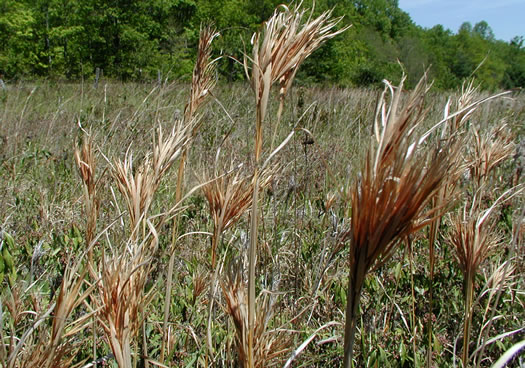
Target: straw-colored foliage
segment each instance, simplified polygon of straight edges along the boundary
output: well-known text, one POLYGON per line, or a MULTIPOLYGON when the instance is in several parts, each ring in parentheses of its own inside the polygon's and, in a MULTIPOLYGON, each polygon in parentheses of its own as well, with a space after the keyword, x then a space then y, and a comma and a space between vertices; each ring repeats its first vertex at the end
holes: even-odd
POLYGON ((199 108, 202 106, 210 95, 216 83, 215 72, 215 60, 211 59, 212 47, 212 43, 220 34, 213 28, 208 26, 201 29, 200 33, 197 58, 193 71, 191 87, 189 99, 185 109, 184 117, 186 122, 191 122, 199 108))
MULTIPOLYGON (((255 321, 253 355, 254 353, 254 367, 265 367, 282 366, 285 356, 290 350, 290 339, 282 332, 268 330, 268 324, 272 320, 274 307, 271 302, 271 298, 266 294, 262 294, 256 301, 255 321)), ((226 304, 226 311, 230 316, 235 327, 235 334, 237 357, 237 361, 240 367, 249 367, 250 362, 249 357, 248 331, 249 331, 246 287, 246 283, 242 279, 242 268, 239 262, 234 262, 230 267, 229 273, 225 279, 221 284, 226 304)))
POLYGON ((351 202, 352 208, 351 227, 346 236, 350 241, 349 258, 350 267, 346 317, 345 340, 345 367, 351 367, 360 295, 367 273, 385 263, 402 240, 432 220, 442 209, 432 209, 425 211, 427 203, 441 187, 448 175, 454 171, 455 158, 458 153, 458 146, 451 142, 445 147, 426 148, 418 130, 418 125, 423 122, 426 115, 424 100, 427 90, 424 77, 406 99, 402 101, 403 81, 397 88, 387 84, 377 108, 375 127, 375 140, 371 145, 360 177, 351 192, 351 202), (391 95, 391 100, 385 99, 388 91, 391 95))
POLYGON ((305 20, 307 10, 299 8, 290 8, 282 4, 274 13, 272 17, 264 23, 262 30, 254 34, 251 41, 253 48, 252 57, 245 56, 244 66, 247 77, 255 94, 255 100, 257 116, 256 121, 256 137, 255 158, 257 162, 262 152, 262 126, 266 116, 271 87, 274 83, 279 82, 281 87, 280 93, 284 96, 291 86, 296 73, 301 63, 327 40, 345 31, 347 27, 337 30, 335 29, 342 18, 332 18, 332 11, 326 11, 316 18, 311 15, 305 20))
MULTIPOLYGON (((132 346, 133 340, 137 335, 143 319, 143 312, 151 299, 151 293, 145 293, 145 284, 151 269, 151 259, 148 258, 149 252, 142 248, 147 248, 145 243, 150 241, 146 240, 141 244, 133 244, 132 240, 121 255, 114 255, 103 258, 101 276, 98 286, 100 299, 96 299, 100 310, 99 321, 103 328, 109 344, 119 367, 132 368, 132 346)), ((157 239, 153 236, 152 244, 147 247, 155 248, 157 239)), ((152 225, 150 229, 154 231, 152 225)))
MULTIPOLYGON (((2 346, 0 357, 0 364, 7 368, 22 367, 41 367, 45 368, 64 367, 78 367, 82 362, 74 364, 75 356, 81 347, 81 343, 75 339, 75 335, 87 328, 92 313, 83 314, 79 317, 73 317, 73 313, 89 297, 94 287, 85 287, 85 279, 87 272, 87 267, 83 266, 82 257, 76 264, 67 264, 63 278, 58 290, 56 301, 46 308, 40 304, 35 293, 33 296, 33 306, 37 312, 34 324, 20 338, 15 340, 13 335, 10 336, 9 343, 2 346), (51 317, 51 326, 46 330, 44 322, 51 317), (4 350, 7 344, 9 351, 4 350)), ((11 290, 5 305, 15 323, 27 312, 18 309, 24 305, 20 297, 20 283, 11 290)))
POLYGON ((464 209, 459 213, 455 215, 451 218, 452 229, 448 235, 449 242, 453 245, 459 266, 465 275, 471 274, 474 275, 478 272, 479 266, 502 241, 501 235, 495 229, 495 219, 484 215, 486 214, 478 211, 473 212, 464 209))
MULTIPOLYGON (((202 190, 208 203, 210 215, 212 216, 214 227, 211 252, 212 256, 211 266, 214 270, 216 263, 217 244, 221 234, 236 223, 244 213, 248 210, 252 203, 253 192, 255 185, 252 175, 247 175, 242 172, 240 168, 234 168, 225 174, 217 176, 216 178, 211 178, 209 174, 205 174, 202 180, 203 183, 202 190)), ((264 171, 261 175, 262 179, 259 185, 259 190, 262 190, 270 184, 273 176, 274 168, 264 171)))
POLYGON ((471 151, 467 159, 470 167, 470 175, 475 181, 477 186, 481 186, 484 181, 488 180, 489 174, 511 156, 515 148, 511 132, 505 124, 499 124, 492 127, 488 132, 484 133, 480 132, 479 129, 474 129, 472 142, 471 151))
MULTIPOLYGON (((263 128, 268 106, 271 88, 274 83, 279 82, 281 87, 280 95, 281 103, 278 114, 279 123, 286 93, 291 86, 296 73, 302 62, 325 41, 336 36, 348 28, 335 29, 341 18, 333 19, 331 11, 326 11, 316 18, 310 16, 304 21, 306 10, 300 8, 301 3, 296 7, 290 8, 282 4, 264 24, 261 31, 254 34, 251 41, 253 46, 252 57, 245 56, 244 67, 247 76, 255 95, 255 106, 256 110, 255 125, 254 162, 255 166, 253 178, 255 187, 253 191, 250 234, 248 290, 248 368, 260 364, 255 361, 254 348, 255 318, 255 283, 256 253, 258 238, 258 199, 260 180, 259 173, 263 148, 263 128), (251 65, 251 74, 249 70, 251 65)), ((268 157, 270 158, 288 141, 286 140, 268 157)))
POLYGON ((135 237, 138 236, 137 231, 144 231, 138 228, 139 222, 146 221, 153 198, 163 176, 180 154, 183 148, 189 141, 189 126, 183 126, 182 122, 178 121, 169 135, 165 138, 161 128, 159 127, 156 140, 153 146, 153 150, 151 156, 146 156, 138 168, 134 167, 134 161, 132 152, 128 152, 124 161, 118 160, 115 163, 113 174, 118 188, 125 200, 127 206, 130 222, 130 231, 135 237))

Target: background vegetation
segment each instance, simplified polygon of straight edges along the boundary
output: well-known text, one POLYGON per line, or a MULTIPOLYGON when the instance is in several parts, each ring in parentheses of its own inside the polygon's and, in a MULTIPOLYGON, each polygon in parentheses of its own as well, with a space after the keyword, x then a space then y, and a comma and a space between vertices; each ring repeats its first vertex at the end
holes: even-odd
MULTIPOLYGON (((93 78, 97 67, 107 76, 123 80, 151 80, 159 77, 190 79, 200 25, 213 22, 222 36, 214 45, 214 54, 225 56, 218 71, 230 80, 243 79, 242 68, 230 56, 240 61, 252 34, 281 1, 275 0, 244 1, 238 0, 152 0, 136 1, 118 0, 112 1, 90 0, 1 0, 0 5, 0 72, 5 80, 45 77, 63 79, 93 78)), ((430 75, 439 89, 452 89, 460 86, 463 79, 475 75, 483 88, 491 89, 521 87, 525 86, 525 50, 521 34, 508 43, 495 39, 489 25, 483 21, 473 25, 465 22, 455 34, 439 25, 429 29, 423 29, 413 23, 408 14, 399 9, 397 0, 371 0, 343 1, 319 0, 314 3, 316 14, 335 6, 335 16, 345 15, 345 21, 338 26, 354 25, 349 31, 325 44, 320 52, 306 63, 298 79, 304 83, 313 82, 335 83, 346 86, 366 86, 380 83, 382 79, 399 80, 401 74, 397 64, 397 59, 404 65, 408 76, 408 87, 413 86, 425 69, 432 65, 430 75)), ((311 6, 312 0, 303 1, 306 7, 311 6)))

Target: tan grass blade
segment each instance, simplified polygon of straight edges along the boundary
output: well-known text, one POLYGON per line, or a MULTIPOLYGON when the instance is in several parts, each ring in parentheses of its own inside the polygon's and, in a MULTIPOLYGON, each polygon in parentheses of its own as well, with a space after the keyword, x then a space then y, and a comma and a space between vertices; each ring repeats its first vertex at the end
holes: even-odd
POLYGON ((219 33, 215 31, 213 27, 208 26, 201 29, 197 54, 197 59, 193 71, 191 88, 189 100, 185 108, 185 121, 190 122, 194 117, 197 111, 208 98, 216 84, 215 75, 215 62, 219 59, 211 59, 212 45, 213 40, 219 36, 219 33))
POLYGON ((226 310, 233 322, 236 335, 237 361, 240 367, 249 367, 252 362, 256 368, 280 366, 284 363, 284 355, 290 351, 290 340, 277 331, 267 331, 267 325, 271 318, 273 313, 270 299, 267 294, 262 295, 257 299, 256 312, 256 321, 254 335, 254 359, 250 363, 249 352, 248 330, 249 326, 247 304, 246 285, 242 278, 242 267, 239 262, 235 262, 230 266, 230 270, 225 280, 221 282, 221 286, 226 303, 226 310))
MULTIPOLYGON (((212 44, 213 40, 220 35, 213 27, 205 27, 200 30, 199 46, 197 53, 197 61, 193 70, 191 89, 189 99, 186 105, 184 115, 184 126, 189 128, 191 133, 189 138, 194 138, 201 121, 197 115, 198 110, 207 100, 211 94, 215 84, 215 60, 211 60, 212 44)), ((178 238, 178 214, 173 217, 171 252, 166 280, 166 294, 164 303, 163 334, 160 356, 160 363, 164 363, 164 359, 168 334, 167 330, 169 313, 169 305, 171 298, 171 293, 175 255, 175 243, 178 238)), ((183 198, 185 170, 189 144, 183 150, 179 164, 177 176, 177 181, 175 197, 176 207, 180 204, 183 198)))
MULTIPOLYGON (((473 198, 472 203, 466 202, 462 212, 453 216, 451 221, 452 227, 451 231, 448 236, 449 243, 453 245, 455 251, 455 255, 465 280, 465 319, 463 333, 463 352, 462 359, 465 366, 469 364, 469 350, 472 316, 472 308, 474 300, 474 280, 479 271, 480 266, 496 247, 502 243, 502 237, 496 230, 496 224, 497 220, 493 215, 495 209, 505 201, 509 200, 523 191, 525 187, 520 186, 511 188, 498 197, 489 208, 483 210, 483 196, 480 192, 473 198)), ((483 186, 479 191, 486 190, 483 186)))
POLYGON ((404 77, 399 86, 394 87, 387 83, 383 96, 380 100, 376 122, 376 138, 377 146, 371 145, 360 179, 355 185, 351 192, 352 206, 351 229, 347 235, 350 242, 350 268, 346 315, 345 338, 345 367, 352 367, 353 350, 361 289, 366 275, 369 271, 385 262, 392 254, 400 241, 426 224, 440 212, 436 209, 425 213, 425 207, 434 194, 440 189, 445 179, 454 168, 455 157, 458 153, 458 146, 439 147, 427 153, 419 144, 420 140, 416 129, 425 117, 427 110, 424 106, 424 98, 428 90, 423 78, 403 104, 400 100, 404 77), (391 96, 390 104, 385 98, 388 91, 391 96))
POLYGON ((6 367, 56 367, 70 367, 77 351, 80 347, 71 331, 77 331, 88 328, 90 315, 82 316, 75 320, 71 320, 72 313, 78 306, 86 300, 93 290, 93 287, 88 287, 84 292, 80 289, 84 285, 89 265, 82 266, 84 255, 79 257, 76 264, 67 264, 56 300, 36 321, 33 326, 26 331, 12 350, 6 360, 6 367), (52 323, 49 333, 42 331, 40 326, 52 315, 52 323), (37 339, 32 339, 31 336, 39 330, 39 335, 37 339), (66 329, 70 330, 66 334, 66 329))
POLYGON ((259 174, 263 144, 263 124, 266 116, 271 87, 276 82, 281 83, 281 94, 282 100, 291 85, 298 68, 305 59, 325 41, 347 29, 334 30, 341 18, 333 19, 331 11, 324 12, 317 19, 310 16, 304 21, 305 10, 300 9, 300 4, 296 7, 292 8, 282 5, 276 9, 272 17, 265 22, 261 31, 253 35, 251 42, 253 46, 252 58, 245 56, 244 61, 245 71, 255 95, 256 114, 255 131, 254 158, 255 167, 253 179, 256 186, 253 191, 250 233, 248 293, 248 366, 254 368, 255 296, 255 263, 258 232, 258 209, 257 205, 259 190, 257 186, 259 182, 259 174), (251 75, 249 71, 251 65, 251 75))
POLYGON ((151 295, 144 292, 145 285, 152 268, 150 258, 159 243, 155 228, 151 222, 147 221, 149 229, 149 236, 140 244, 132 244, 136 241, 131 238, 126 251, 117 255, 105 256, 102 266, 101 277, 97 284, 100 297, 97 301, 99 310, 99 321, 105 332, 108 341, 119 367, 132 368, 132 341, 139 331, 141 326, 144 311, 151 299, 151 295))
POLYGON ((515 147, 513 140, 512 134, 505 124, 499 124, 492 127, 487 133, 483 134, 479 128, 474 128, 472 133, 473 137, 473 144, 468 146, 472 148, 467 158, 470 170, 470 177, 476 181, 477 187, 481 187, 488 178, 489 174, 504 161, 510 157, 514 151, 515 147))
POLYGON ((261 174, 261 181, 260 185, 256 186, 252 175, 245 175, 241 171, 239 167, 213 179, 209 179, 210 174, 205 174, 202 180, 204 183, 202 187, 203 192, 207 200, 210 213, 214 223, 211 248, 211 268, 214 272, 211 283, 208 313, 207 342, 209 353, 213 355, 213 350, 211 338, 212 315, 213 309, 218 271, 216 268, 217 246, 221 243, 222 233, 235 224, 248 209, 252 203, 253 191, 257 186, 261 191, 269 185, 276 170, 275 167, 263 170, 261 174))
POLYGON ((150 158, 148 155, 136 169, 132 153, 128 151, 124 161, 117 160, 114 164, 112 173, 120 192, 125 199, 130 220, 130 228, 131 234, 136 238, 140 237, 139 231, 145 232, 146 225, 139 226, 140 221, 146 219, 156 191, 162 178, 182 152, 183 147, 189 142, 189 133, 192 125, 184 126, 179 120, 169 135, 165 137, 161 128, 159 127, 150 158))
POLYGON ((260 155, 262 138, 262 124, 266 115, 271 86, 278 81, 281 86, 281 95, 285 96, 301 63, 327 40, 343 32, 350 27, 345 27, 335 30, 342 18, 332 18, 332 11, 326 11, 315 19, 310 15, 305 21, 306 10, 299 7, 290 8, 282 4, 274 13, 272 17, 265 22, 261 31, 253 35, 251 42, 253 46, 253 52, 252 57, 245 56, 244 61, 245 72, 255 93, 255 97, 258 117, 257 116, 256 161, 260 155))

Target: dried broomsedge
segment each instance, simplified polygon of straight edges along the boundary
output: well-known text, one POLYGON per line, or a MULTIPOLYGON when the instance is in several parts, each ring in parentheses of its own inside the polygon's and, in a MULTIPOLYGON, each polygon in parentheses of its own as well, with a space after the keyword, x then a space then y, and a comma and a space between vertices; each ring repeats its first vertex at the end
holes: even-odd
MULTIPOLYGON (((209 178, 209 174, 204 175, 202 190, 208 202, 209 210, 214 223, 214 228, 211 241, 211 268, 214 272, 211 283, 210 294, 210 300, 208 308, 207 343, 210 356, 213 352, 211 337, 212 318, 218 272, 216 268, 216 262, 217 248, 221 241, 222 233, 236 223, 251 205, 255 184, 252 176, 243 176, 239 169, 233 169, 233 170, 212 180, 209 178)), ((262 181, 258 189, 261 190, 268 186, 272 179, 275 168, 270 168, 261 173, 262 181)))
POLYGON ((460 113, 451 121, 452 129, 452 133, 457 132, 463 125, 467 120, 476 110, 477 106, 473 109, 469 109, 468 106, 471 106, 475 100, 476 95, 479 93, 479 86, 475 86, 475 80, 471 79, 462 83, 461 93, 456 101, 457 108, 455 109, 460 113))
POLYGON ((226 302, 226 311, 232 319, 235 327, 236 336, 237 360, 241 368, 249 367, 251 363, 257 368, 277 366, 281 366, 284 360, 284 356, 290 349, 290 341, 280 333, 273 331, 267 331, 268 323, 271 319, 273 314, 273 307, 267 294, 258 298, 256 302, 256 317, 254 333, 253 360, 250 363, 249 354, 249 343, 248 339, 249 333, 246 286, 242 279, 242 274, 240 262, 235 262, 230 267, 230 271, 227 276, 225 281, 220 283, 226 302))
POLYGON ((245 56, 244 63, 245 72, 255 93, 256 111, 256 132, 255 161, 258 162, 262 151, 262 130, 267 108, 271 87, 275 82, 279 82, 281 86, 280 95, 284 98, 292 83, 296 73, 301 63, 327 40, 345 31, 350 27, 345 27, 339 30, 333 30, 343 18, 332 18, 332 11, 326 11, 313 20, 311 13, 305 22, 304 18, 307 11, 298 7, 289 9, 286 5, 281 5, 274 13, 272 17, 264 23, 262 31, 255 33, 252 37, 253 53, 252 57, 245 56), (248 69, 251 63, 251 75, 248 69))
POLYGON ((328 10, 315 19, 311 15, 303 22, 306 11, 297 6, 291 9, 282 4, 274 13, 270 19, 265 22, 261 31, 254 34, 251 41, 253 49, 252 57, 245 56, 244 61, 245 72, 255 95, 256 114, 254 156, 255 169, 253 177, 255 188, 253 192, 251 218, 249 255, 248 298, 248 367, 254 367, 254 355, 253 351, 255 324, 255 263, 257 243, 258 219, 259 168, 263 145, 263 124, 267 111, 268 102, 272 85, 278 81, 281 85, 281 103, 292 83, 295 75, 302 62, 325 41, 333 37, 347 29, 334 30, 341 18, 331 19, 332 12, 328 10), (248 70, 251 63, 251 74, 248 70))
POLYGON ((215 74, 215 63, 216 59, 211 59, 211 48, 213 40, 219 36, 219 34, 213 27, 207 26, 200 30, 198 50, 196 63, 193 70, 191 87, 189 99, 184 111, 185 121, 190 122, 199 108, 204 104, 215 86, 216 82, 214 72, 215 74))
MULTIPOLYGON (((88 246, 90 245, 95 236, 99 209, 99 200, 97 196, 97 180, 95 179, 96 163, 93 147, 93 139, 91 135, 84 137, 83 142, 80 148, 75 147, 74 155, 75 161, 79 171, 83 186, 83 191, 84 211, 87 218, 86 222, 85 241, 88 246)), ((88 260, 92 276, 94 276, 94 271, 93 248, 89 247, 88 256, 88 260)))
POLYGON ((401 240, 424 226, 438 213, 439 209, 424 211, 425 207, 434 194, 438 191, 453 168, 458 150, 456 145, 450 144, 446 147, 438 147, 428 153, 421 149, 423 141, 416 133, 416 127, 425 119, 424 98, 428 90, 425 85, 423 77, 405 103, 401 106, 401 96, 404 76, 399 86, 394 88, 388 82, 379 104, 375 127, 377 146, 371 144, 361 176, 351 191, 352 206, 351 228, 346 236, 350 241, 349 259, 350 263, 349 284, 347 295, 344 357, 345 367, 352 367, 353 351, 361 291, 367 273, 383 264, 392 254, 401 240), (391 94, 391 100, 388 105, 385 94, 389 90, 391 94))
POLYGON ((150 254, 144 249, 156 249, 158 242, 156 231, 152 223, 147 221, 151 237, 145 238, 142 243, 138 244, 131 238, 125 252, 119 255, 105 257, 102 264, 101 277, 97 284, 100 296, 98 317, 117 363, 120 368, 132 368, 132 345, 133 339, 138 333, 142 324, 143 312, 153 296, 151 292, 147 294, 144 291, 145 285, 152 268, 150 254))
POLYGON ((457 260, 464 277, 465 283, 465 320, 463 334, 463 362, 464 366, 468 366, 468 356, 472 316, 472 309, 474 286, 474 278, 478 271, 480 264, 487 258, 490 253, 502 240, 500 235, 494 231, 495 222, 494 219, 488 218, 481 213, 469 213, 465 208, 461 213, 453 217, 451 221, 452 225, 452 229, 448 236, 449 241, 454 247, 457 260))
POLYGON ((124 162, 119 160, 115 162, 115 165, 112 173, 120 192, 125 199, 128 210, 130 221, 130 232, 135 240, 145 234, 146 228, 145 222, 156 191, 163 176, 180 154, 183 148, 189 141, 188 131, 191 125, 185 126, 179 121, 168 136, 164 137, 162 130, 159 126, 156 141, 153 146, 151 157, 147 156, 137 169, 134 168, 133 156, 129 151, 126 155, 124 162), (141 230, 140 225, 141 220, 143 225, 141 230))
POLYGON ((470 171, 470 177, 473 181, 475 195, 470 204, 466 202, 462 213, 452 217, 452 229, 448 238, 449 242, 453 244, 458 262, 463 273, 465 284, 465 320, 463 332, 463 352, 462 359, 465 367, 469 362, 469 349, 472 318, 472 313, 474 286, 474 278, 478 272, 479 266, 488 256, 492 250, 501 242, 501 237, 495 230, 495 219, 490 216, 501 197, 488 209, 484 211, 484 203, 487 192, 495 190, 488 181, 489 174, 505 160, 510 157, 514 149, 512 137, 505 124, 491 128, 487 133, 482 134, 478 128, 474 129, 472 135, 473 144, 467 146, 473 148, 467 154, 467 160, 470 171))
MULTIPOLYGON (((93 287, 82 290, 89 265, 82 267, 82 256, 75 264, 66 266, 56 301, 45 312, 40 314, 33 326, 25 331, 21 338, 15 340, 12 335, 9 347, 9 354, 5 362, 5 368, 24 367, 40 367, 44 368, 59 367, 73 367, 72 363, 81 345, 75 341, 75 335, 87 328, 92 314, 85 314, 75 320, 71 321, 72 312, 91 294, 93 287), (42 325, 51 315, 52 321, 50 332, 44 329, 42 325), (37 338, 31 338, 36 331, 40 331, 37 338)), ((6 304, 11 314, 15 313, 17 306, 16 298, 12 298, 13 304, 6 304)), ((74 366, 82 365, 78 363, 74 366)))
MULTIPOLYGON (((216 260, 217 247, 220 242, 220 237, 222 233, 235 224, 251 205, 255 184, 252 176, 243 175, 239 169, 234 169, 229 172, 214 179, 211 179, 209 174, 204 175, 202 190, 207 201, 214 225, 211 249, 211 268, 215 270, 216 260)), ((263 189, 269 185, 276 170, 274 167, 261 172, 261 180, 259 184, 259 190, 263 189)))
MULTIPOLYGON (((138 330, 138 326, 142 321, 141 315, 148 298, 144 293, 145 281, 151 270, 149 266, 145 267, 144 263, 156 252, 158 243, 155 229, 149 218, 149 210, 162 178, 179 156, 190 140, 191 132, 195 122, 187 122, 177 121, 170 134, 165 137, 160 126, 151 152, 135 170, 132 154, 128 152, 124 161, 116 161, 113 170, 113 176, 121 193, 127 204, 130 222, 130 239, 127 245, 127 253, 119 255, 114 255, 105 261, 109 266, 103 266, 99 292, 104 308, 101 314, 105 332, 114 354, 120 367, 130 367, 131 361, 131 338, 135 336, 138 330), (153 240, 148 240, 151 234, 153 240), (116 295, 114 289, 118 289, 116 295)), ((177 209, 180 203, 178 201, 172 210, 177 209)))
MULTIPOLYGON (((200 124, 197 116, 197 112, 204 104, 208 99, 216 83, 215 74, 216 59, 211 59, 211 48, 213 40, 220 35, 214 28, 208 26, 200 30, 199 42, 196 63, 193 70, 191 87, 189 99, 185 107, 183 125, 191 125, 191 130, 190 138, 194 137, 200 124)), ((182 197, 185 167, 187 156, 188 147, 185 147, 182 153, 178 171, 176 193, 176 202, 178 203, 182 197)), ((174 231, 172 241, 177 237, 174 231)))
POLYGON ((505 160, 510 158, 515 148, 511 133, 506 126, 506 124, 500 124, 492 127, 486 134, 482 134, 478 129, 473 129, 473 138, 472 151, 467 159, 470 164, 470 177, 476 181, 477 187, 480 187, 487 178, 489 174, 505 160))
MULTIPOLYGON (((474 79, 463 83, 461 93, 457 98, 454 103, 456 110, 453 118, 446 121, 443 125, 441 131, 441 139, 444 141, 450 141, 454 139, 463 132, 465 124, 468 119, 477 109, 480 105, 474 102, 479 88, 474 86, 474 79)), ((463 164, 457 161, 458 168, 453 175, 449 175, 445 183, 432 200, 431 206, 435 208, 439 208, 453 200, 460 177, 469 165, 463 164)), ((435 263, 435 249, 438 232, 442 220, 442 216, 437 216, 430 224, 428 233, 429 247, 429 276, 430 280, 428 301, 429 307, 429 311, 433 311, 433 286, 435 263)), ((428 322, 427 366, 431 367, 434 347, 433 341, 432 324, 433 319, 429 317, 428 322)), ((444 110, 444 115, 445 119, 449 118, 451 114, 450 109, 451 102, 449 98, 444 110)), ((459 155, 456 159, 460 160, 459 155)))
MULTIPOLYGON (((200 30, 199 43, 197 54, 197 60, 193 70, 191 88, 189 99, 185 107, 183 125, 189 129, 189 139, 194 138, 200 123, 197 113, 198 109, 205 103, 211 94, 216 82, 214 77, 216 62, 217 59, 211 59, 212 41, 220 35, 211 27, 205 27, 200 30)), ((160 355, 160 362, 163 363, 166 349, 166 344, 168 336, 168 325, 169 309, 171 298, 172 283, 175 257, 175 243, 178 237, 178 216, 173 217, 171 252, 166 280, 166 292, 164 304, 163 329, 163 336, 160 355)), ((182 199, 186 163, 189 145, 184 146, 178 168, 176 189, 175 196, 175 203, 179 204, 182 199)))
MULTIPOLYGON (((473 152, 468 152, 466 162, 458 163, 458 170, 448 177, 447 181, 432 200, 432 207, 440 208, 454 198, 454 193, 462 175, 470 168, 470 174, 476 181, 478 187, 482 185, 488 174, 492 170, 509 155, 512 144, 510 140, 510 134, 504 126, 494 127, 488 135, 481 135, 477 129, 474 130, 474 145, 469 144, 465 147, 475 146, 473 152)), ((474 85, 474 78, 463 83, 461 93, 452 104, 450 98, 444 109, 444 118, 442 122, 441 137, 442 141, 450 141, 465 133, 465 126, 468 121, 482 104, 492 99, 497 98, 509 92, 503 92, 486 98, 476 99, 480 87, 474 85), (454 105, 456 110, 451 112, 450 105, 454 105)), ((433 287, 435 256, 435 245, 437 238, 437 233, 441 223, 441 216, 437 216, 430 224, 429 233, 429 258, 430 276, 429 299, 429 310, 432 310, 433 300, 433 287)), ((433 347, 432 318, 428 318, 428 335, 427 366, 431 366, 433 347)))
MULTIPOLYGON (((189 99, 185 107, 183 125, 191 125, 191 130, 190 138, 194 137, 199 126, 199 120, 196 114, 199 108, 201 108, 208 99, 216 83, 215 74, 216 59, 211 59, 212 41, 220 35, 214 28, 208 26, 200 30, 198 50, 196 63, 193 70, 191 87, 189 99)), ((179 164, 177 180, 176 195, 175 199, 178 204, 182 197, 185 167, 187 156, 188 147, 185 147, 182 153, 181 160, 179 164)), ((176 234, 174 229, 173 238, 173 243, 176 237, 176 234)), ((177 218, 173 219, 176 223, 177 218)))
POLYGON ((511 188, 504 193, 487 209, 483 209, 482 200, 483 202, 483 188, 480 189, 470 204, 466 203, 462 212, 451 218, 452 229, 448 235, 448 240, 454 247, 456 258, 464 277, 465 291, 464 289, 465 305, 465 320, 463 334, 463 351, 462 358, 464 367, 468 365, 469 357, 470 331, 471 332, 473 296, 474 290, 474 281, 475 277, 479 271, 479 267, 497 246, 501 244, 502 240, 501 236, 495 229, 497 220, 494 216, 495 209, 504 201, 508 200, 522 192, 524 188, 524 186, 511 188))

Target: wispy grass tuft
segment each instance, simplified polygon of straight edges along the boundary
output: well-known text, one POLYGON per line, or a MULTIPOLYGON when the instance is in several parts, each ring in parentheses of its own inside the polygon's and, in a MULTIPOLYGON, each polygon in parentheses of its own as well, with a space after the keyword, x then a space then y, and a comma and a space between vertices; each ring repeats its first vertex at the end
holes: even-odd
MULTIPOLYGON (((254 340, 253 350, 254 360, 254 367, 267 367, 282 366, 285 356, 290 350, 290 339, 285 336, 284 332, 268 330, 268 325, 271 321, 273 316, 273 311, 272 298, 265 292, 260 295, 256 302, 256 316, 255 327, 253 336, 254 340)), ((250 367, 248 335, 249 337, 249 331, 246 288, 246 282, 242 279, 243 269, 241 262, 236 261, 231 264, 229 272, 221 285, 226 303, 226 310, 234 323, 237 354, 237 361, 240 367, 250 367)))
POLYGON ((359 318, 359 304, 361 292, 367 273, 385 263, 396 249, 400 241, 425 225, 437 215, 440 209, 432 209, 425 211, 426 206, 431 198, 440 188, 446 178, 454 168, 455 157, 458 153, 457 146, 450 144, 445 147, 437 146, 434 150, 426 148, 418 133, 418 126, 424 121, 427 111, 424 106, 424 99, 428 90, 423 77, 419 83, 403 104, 402 100, 403 78, 399 86, 395 87, 387 83, 378 105, 375 127, 375 140, 371 143, 363 170, 351 193, 351 228, 347 234, 350 243, 349 256, 350 268, 347 298, 345 336, 345 367, 352 367, 355 332, 359 318), (386 96, 389 91, 391 97, 388 101, 386 96))
POLYGON ((147 155, 138 168, 134 166, 134 161, 133 154, 128 151, 124 160, 125 161, 117 160, 114 165, 113 174, 118 188, 125 200, 128 209, 130 232, 134 239, 139 239, 146 235, 146 222, 155 193, 159 186, 162 177, 180 155, 184 146, 189 142, 189 133, 191 129, 191 125, 183 126, 182 121, 177 121, 169 135, 165 137, 161 128, 159 126, 156 140, 153 145, 153 149, 151 153, 147 155))
MULTIPOLYGON (((185 106, 184 115, 182 122, 183 127, 189 131, 188 137, 192 140, 196 134, 201 122, 200 118, 197 113, 208 100, 216 83, 215 76, 215 70, 216 60, 211 59, 212 45, 213 40, 220 35, 213 27, 205 27, 201 29, 199 37, 199 44, 197 52, 197 60, 193 70, 192 79, 189 98, 185 106)), ((164 362, 168 329, 169 308, 171 299, 172 283, 175 258, 175 244, 178 238, 178 226, 179 218, 176 214, 173 221, 170 255, 166 280, 166 293, 164 302, 163 335, 160 357, 160 363, 164 362)), ((190 143, 183 148, 178 168, 176 189, 175 190, 175 203, 179 204, 183 197, 185 181, 184 181, 188 152, 191 142, 187 142, 190 143)))
MULTIPOLYGON (((45 368, 64 367, 79 367, 83 362, 73 364, 76 355, 82 346, 75 337, 79 332, 88 329, 92 313, 85 313, 73 319, 73 312, 78 310, 79 306, 84 303, 93 290, 93 286, 86 286, 86 277, 89 265, 85 265, 85 254, 80 256, 74 263, 70 260, 65 269, 55 302, 41 310, 45 306, 40 306, 37 297, 33 294, 33 303, 37 310, 35 321, 18 339, 14 335, 8 336, 0 335, 7 344, 3 343, 0 351, 1 365, 7 368, 22 367, 41 367, 45 368), (51 317, 51 328, 45 328, 45 323, 51 317), (8 350, 4 350, 7 345, 8 350)), ((5 304, 16 327, 16 321, 20 321, 20 317, 28 311, 20 311, 21 303, 20 294, 29 290, 22 291, 20 282, 10 292, 10 297, 5 304)), ((0 321, 4 319, 3 312, 0 308, 0 321)), ((11 333, 16 332, 12 328, 11 333)))
MULTIPOLYGON (((254 182, 251 217, 249 257, 248 296, 248 368, 256 365, 254 354, 255 312, 255 268, 258 237, 258 213, 259 173, 263 148, 263 130, 272 85, 278 81, 281 86, 281 104, 278 115, 280 120, 285 95, 291 86, 295 75, 302 62, 324 42, 347 29, 334 30, 341 18, 332 19, 332 11, 323 12, 318 18, 309 17, 304 21, 306 11, 298 7, 290 8, 282 4, 264 24, 262 30, 254 34, 251 41, 253 48, 251 57, 245 56, 244 63, 245 71, 255 95, 256 115, 255 119, 254 172, 253 178, 254 182)), ((282 143, 276 151, 282 148, 282 143)), ((274 156, 274 150, 269 157, 274 156)))
POLYGON ((98 283, 100 299, 98 299, 100 312, 99 321, 103 328, 108 342, 115 358, 120 368, 132 368, 132 352, 133 339, 138 335, 143 319, 143 313, 152 298, 152 291, 145 293, 145 284, 152 269, 151 254, 143 248, 155 249, 158 241, 155 229, 149 221, 148 223, 151 236, 145 237, 141 244, 137 244, 135 239, 131 238, 123 252, 115 251, 115 255, 103 256, 101 268, 101 277, 98 283))

